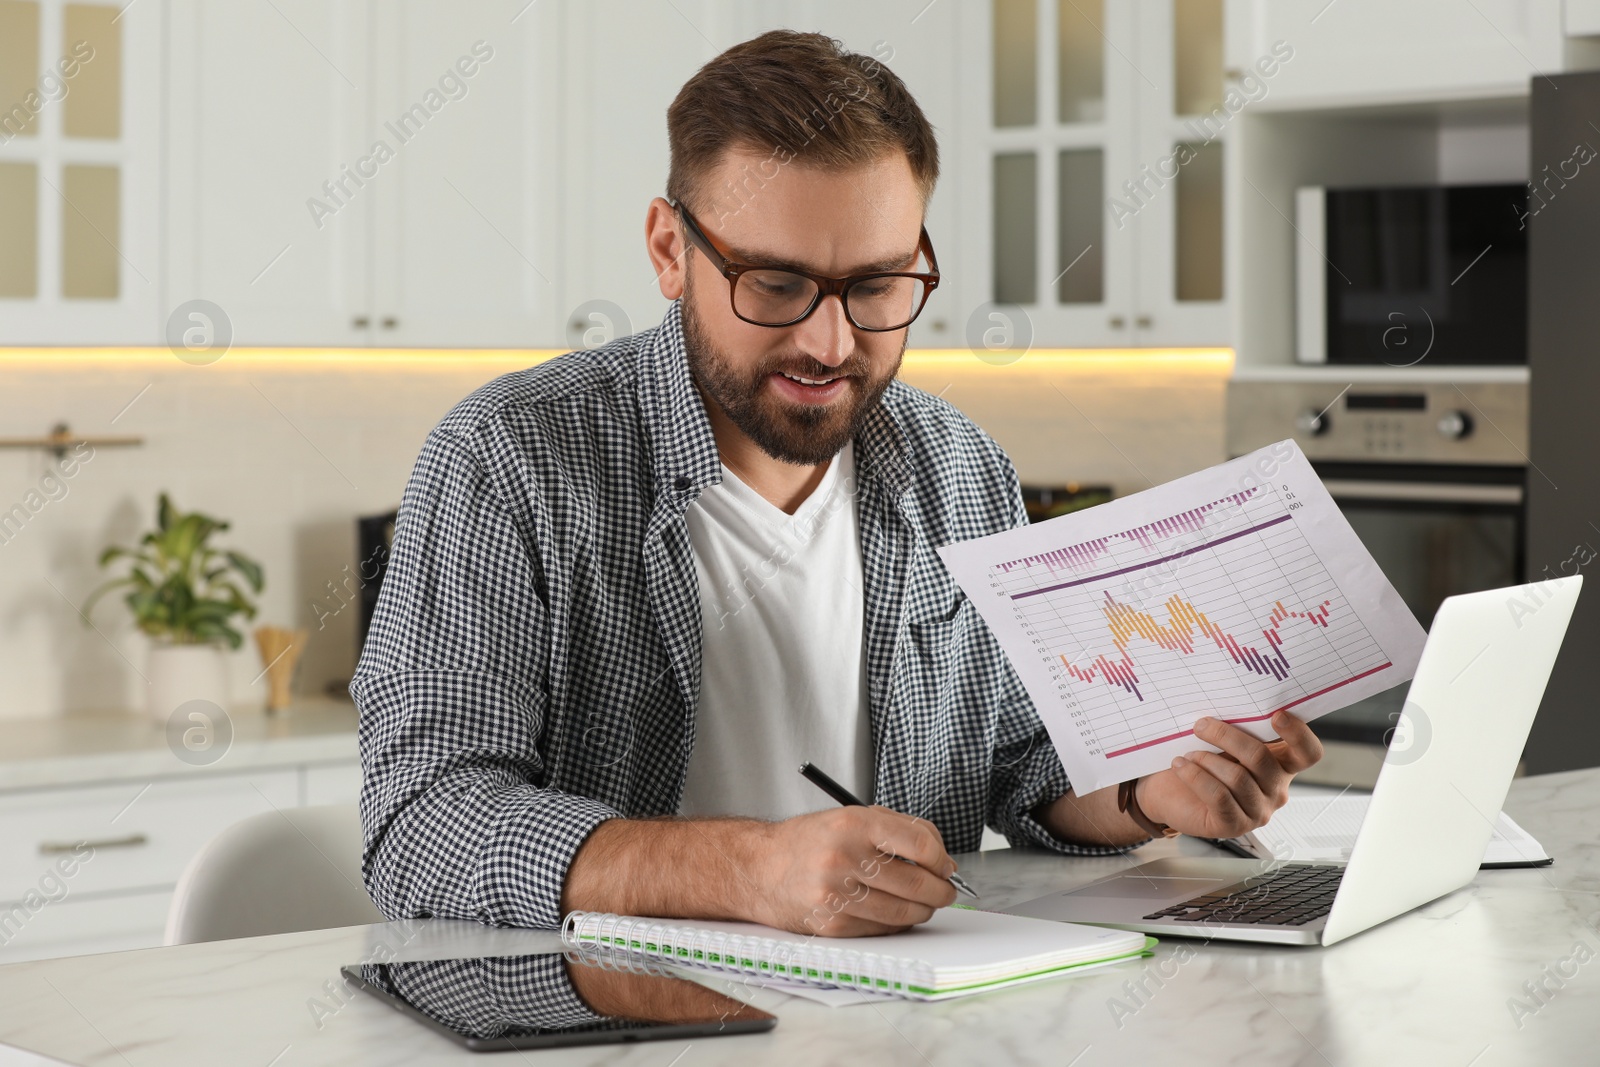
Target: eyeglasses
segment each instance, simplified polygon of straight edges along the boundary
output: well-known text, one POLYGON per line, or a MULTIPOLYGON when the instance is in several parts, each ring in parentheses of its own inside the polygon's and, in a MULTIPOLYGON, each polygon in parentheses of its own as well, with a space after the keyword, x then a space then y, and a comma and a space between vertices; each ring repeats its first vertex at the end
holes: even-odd
POLYGON ((834 278, 792 269, 735 263, 704 232, 687 209, 680 203, 671 205, 681 214, 689 239, 729 281, 731 307, 737 317, 752 324, 769 327, 784 327, 796 324, 811 315, 827 295, 839 296, 848 321, 858 329, 874 332, 894 331, 909 326, 918 316, 940 278, 930 238, 924 226, 921 230, 918 249, 931 269, 927 272, 876 272, 834 278))

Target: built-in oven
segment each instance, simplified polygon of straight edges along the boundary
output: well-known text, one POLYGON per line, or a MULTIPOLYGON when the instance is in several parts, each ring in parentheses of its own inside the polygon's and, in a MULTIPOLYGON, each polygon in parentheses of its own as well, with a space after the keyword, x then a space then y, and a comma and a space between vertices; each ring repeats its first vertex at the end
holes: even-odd
MULTIPOLYGON (((1527 452, 1527 375, 1522 368, 1484 368, 1410 374, 1302 369, 1244 374, 1229 384, 1226 439, 1232 456, 1293 436, 1369 551, 1422 625, 1428 627, 1441 601, 1449 595, 1520 583, 1525 572, 1527 452)), ((1315 720, 1312 728, 1325 740, 1382 748, 1392 736, 1407 687, 1401 686, 1315 720)))

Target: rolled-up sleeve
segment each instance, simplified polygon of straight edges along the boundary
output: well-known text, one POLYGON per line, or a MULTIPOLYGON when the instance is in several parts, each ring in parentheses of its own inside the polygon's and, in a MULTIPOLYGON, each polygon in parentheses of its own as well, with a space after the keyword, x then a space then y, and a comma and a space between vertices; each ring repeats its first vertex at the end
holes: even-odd
MULTIPOLYGON (((1123 852, 1134 846, 1111 846, 1080 844, 1056 837, 1030 814, 1039 804, 1053 801, 1068 792, 1072 785, 1040 716, 994 635, 986 630, 985 652, 994 659, 996 675, 1001 679, 987 818, 988 824, 1006 837, 1010 845, 1042 847, 1066 855, 1102 855, 1123 852)), ((1006 454, 991 442, 993 459, 1002 471, 1006 488, 1008 529, 1028 524, 1016 471, 1006 454)))
POLYGON ((995 747, 988 822, 1014 846, 1033 846, 1071 855, 1104 855, 1127 851, 1131 846, 1107 846, 1082 844, 1055 837, 1030 812, 1036 807, 1066 794, 1072 784, 1033 706, 1024 693, 1000 710, 999 736, 1012 739, 995 747))
POLYGON ((560 921, 560 895, 572 858, 596 825, 621 813, 593 799, 549 788, 549 769, 541 755, 551 725, 547 685, 550 643, 548 615, 540 592, 533 508, 511 506, 461 440, 439 428, 425 445, 403 497, 395 538, 369 635, 351 690, 359 709, 365 885, 377 906, 392 919, 429 916, 470 919, 501 926, 556 927, 560 921))

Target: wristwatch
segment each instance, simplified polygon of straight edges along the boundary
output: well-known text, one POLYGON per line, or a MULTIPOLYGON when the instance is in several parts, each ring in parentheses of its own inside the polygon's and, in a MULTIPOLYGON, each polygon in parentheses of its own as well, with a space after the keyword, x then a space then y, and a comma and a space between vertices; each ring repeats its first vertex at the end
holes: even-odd
POLYGON ((1127 813, 1141 828, 1154 837, 1169 838, 1179 836, 1181 832, 1166 825, 1156 823, 1143 812, 1136 799, 1136 786, 1141 779, 1137 778, 1120 784, 1118 794, 1118 810, 1127 813))

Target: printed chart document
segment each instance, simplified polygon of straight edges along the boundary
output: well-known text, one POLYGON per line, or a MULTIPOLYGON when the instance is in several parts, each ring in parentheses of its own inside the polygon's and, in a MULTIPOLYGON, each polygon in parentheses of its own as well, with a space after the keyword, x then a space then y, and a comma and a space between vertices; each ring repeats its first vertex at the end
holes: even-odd
POLYGON ((1267 740, 1277 736, 1266 721, 1280 708, 1308 721, 1411 679, 1425 639, 1424 631, 1373 560, 1293 441, 1282 441, 1249 455, 1092 509, 939 549, 940 556, 994 633, 1026 687, 1076 789, 1084 793, 1168 768, 1175 756, 1210 746, 1193 737, 1194 720, 1212 714, 1267 740))

